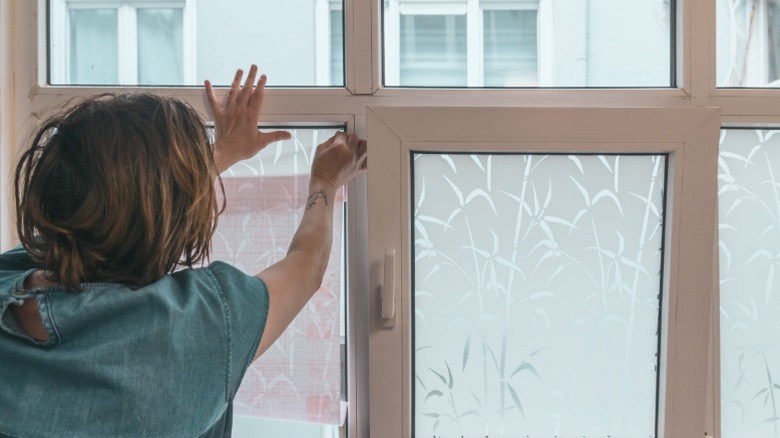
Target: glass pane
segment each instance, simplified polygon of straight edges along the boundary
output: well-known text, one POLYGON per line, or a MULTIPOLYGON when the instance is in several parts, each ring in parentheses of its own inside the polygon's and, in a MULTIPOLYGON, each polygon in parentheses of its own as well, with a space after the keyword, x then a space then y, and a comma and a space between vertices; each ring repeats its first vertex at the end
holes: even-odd
POLYGON ((248 417, 235 415, 233 419, 233 424, 231 438, 251 438, 274 437, 307 438, 340 438, 339 427, 334 425, 328 425, 304 422, 281 421, 262 418, 248 417))
POLYGON ((82 10, 74 9, 77 2, 63 2, 62 8, 49 6, 50 74, 52 85, 70 85, 95 83, 104 84, 131 85, 136 76, 140 85, 179 85, 200 86, 206 78, 218 85, 229 85, 237 68, 247 68, 255 62, 267 76, 269 86, 343 86, 343 75, 330 74, 334 63, 343 62, 343 26, 331 26, 331 10, 342 10, 342 0, 292 0, 271 2, 208 0, 163 2, 168 7, 163 9, 148 8, 149 2, 122 2, 121 14, 116 8, 110 13, 113 20, 88 23, 82 10), (101 74, 98 79, 63 73, 69 71, 81 72, 109 68, 112 75, 101 74), (68 45, 81 47, 79 51, 67 50, 68 45), (119 57, 118 47, 128 47, 119 57), (171 10, 183 11, 180 16, 171 10))
POLYGON ((669 87, 674 85, 672 1, 632 0, 551 1, 527 0, 508 1, 492 0, 477 0, 470 2, 383 0, 384 85, 388 86, 475 87, 669 87), (444 17, 455 23, 446 28, 444 17))
POLYGON ((74 9, 69 12, 70 28, 70 63, 69 74, 71 83, 95 85, 112 84, 118 80, 118 58, 117 11, 113 9, 74 9))
POLYGON ((331 83, 344 84, 344 57, 343 12, 340 10, 332 10, 330 14, 331 18, 330 48, 331 52, 331 62, 330 77, 331 83))
POLYGON ((538 86, 537 25, 537 10, 516 11, 508 10, 486 10, 484 14, 484 81, 486 86, 494 87, 515 86, 538 86))
POLYGON ((462 15, 401 15, 401 46, 400 69, 401 82, 405 84, 425 86, 456 86, 464 84, 466 80, 466 17, 462 15))
POLYGON ((780 0, 751 0, 745 1, 717 0, 717 82, 719 87, 780 87, 780 0))
POLYGON ((414 252, 413 257, 414 429, 417 436, 655 437, 656 417, 659 315, 661 286, 666 158, 661 155, 459 155, 415 154, 413 164, 414 252))
MULTIPOLYGON (((284 333, 248 370, 235 399, 234 406, 236 416, 267 418, 288 421, 340 425, 343 417, 342 400, 344 396, 342 381, 345 365, 340 313, 345 293, 343 277, 343 215, 347 192, 340 190, 334 200, 333 244, 328 265, 322 285, 284 333)), ((317 145, 334 134, 338 128, 292 129, 293 138, 270 146, 251 159, 236 164, 222 174, 227 205, 219 220, 213 243, 212 259, 224 261, 249 274, 256 274, 285 256, 294 233, 303 215, 308 192, 310 165, 317 145)))
POLYGON ((780 295, 777 269, 780 265, 780 191, 780 130, 727 129, 722 132, 719 163, 720 315, 721 387, 721 434, 722 438, 771 437, 780 435, 780 324, 780 295))
POLYGON ((152 85, 183 84, 184 79, 183 68, 184 59, 183 50, 183 26, 182 9, 147 8, 138 10, 137 20, 138 32, 138 77, 139 83, 152 85))

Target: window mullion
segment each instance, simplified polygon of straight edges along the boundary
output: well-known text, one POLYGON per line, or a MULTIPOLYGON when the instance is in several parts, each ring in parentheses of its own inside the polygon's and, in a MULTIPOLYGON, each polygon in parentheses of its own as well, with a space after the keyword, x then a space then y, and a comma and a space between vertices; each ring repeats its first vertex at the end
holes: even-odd
POLYGON ((468 0, 467 9, 467 85, 473 87, 478 87, 484 84, 483 27, 483 14, 479 4, 479 0, 468 0))
POLYGON ((183 58, 184 83, 196 83, 197 59, 197 36, 196 29, 197 15, 196 0, 186 0, 183 7, 183 58))
POLYGON ((50 3, 50 18, 53 24, 51 29, 58 29, 57 35, 51 35, 51 40, 57 42, 52 45, 50 52, 49 71, 49 80, 56 82, 63 82, 68 83, 70 80, 69 31, 68 9, 65 0, 52 0, 50 3))
POLYGON ((118 46, 119 66, 118 70, 119 76, 119 83, 126 85, 138 85, 138 42, 137 19, 137 9, 127 4, 122 4, 118 9, 118 46))
POLYGON ((379 87, 381 79, 377 65, 379 45, 379 29, 377 17, 381 6, 375 1, 345 0, 344 18, 345 30, 344 40, 346 58, 345 62, 346 80, 346 86, 353 94, 373 94, 379 87))

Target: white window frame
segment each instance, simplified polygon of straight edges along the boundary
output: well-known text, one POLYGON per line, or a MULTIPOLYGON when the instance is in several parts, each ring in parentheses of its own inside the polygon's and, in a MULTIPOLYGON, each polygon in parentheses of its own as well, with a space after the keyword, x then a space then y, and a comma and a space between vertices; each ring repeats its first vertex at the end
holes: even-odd
MULTIPOLYGON (((263 106, 268 124, 290 124, 328 121, 325 117, 334 117, 333 122, 354 120, 354 131, 371 141, 376 134, 367 130, 369 107, 387 107, 410 108, 452 106, 471 108, 566 107, 582 109, 604 107, 614 108, 653 107, 667 109, 721 107, 721 124, 728 127, 780 128, 780 89, 719 89, 716 83, 715 2, 708 0, 676 0, 676 83, 672 88, 629 89, 454 90, 385 88, 382 84, 381 4, 377 1, 345 0, 346 87, 330 89, 269 89, 263 106)), ((119 87, 64 87, 47 85, 46 0, 6 0, 0 2, 0 154, 0 179, 5 185, 0 188, 0 249, 7 250, 16 244, 10 183, 15 160, 37 121, 53 108, 60 107, 73 99, 103 91, 128 91, 119 87)), ((368 389, 368 334, 381 330, 373 308, 369 317, 367 297, 379 291, 369 288, 368 273, 381 267, 370 264, 366 242, 377 238, 368 231, 366 178, 362 177, 350 187, 348 244, 351 257, 349 275, 349 289, 363 293, 349 293, 350 408, 348 419, 350 437, 369 438, 369 421, 381 421, 369 415, 369 397, 381 396, 377 389, 368 389)), ((705 424, 689 436, 719 436, 719 367, 717 316, 718 287, 715 280, 710 295, 713 305, 709 338, 711 343, 706 404, 692 407, 697 413, 706 408, 705 424)), ((201 89, 161 87, 150 90, 183 98, 205 114, 206 108, 201 89)), ((378 162, 378 154, 372 145, 370 162, 378 162)), ((681 349, 697 346, 682 342, 676 345, 681 349)), ((687 387, 687 382, 679 380, 672 384, 687 387)), ((713 267, 712 275, 717 277, 717 267, 713 267)), ((382 167, 374 164, 372 172, 382 167)))
POLYGON ((118 83, 131 86, 138 85, 137 9, 168 8, 182 9, 183 27, 183 84, 195 83, 196 77, 196 0, 168 0, 164 1, 146 0, 50 0, 52 28, 60 31, 50 37, 60 43, 51 47, 50 77, 54 83, 71 84, 70 69, 70 36, 69 11, 80 9, 116 9, 118 25, 118 83))
POLYGON ((413 437, 411 388, 414 383, 411 352, 414 311, 411 307, 411 224, 410 151, 469 152, 478 143, 480 152, 583 153, 668 153, 670 161, 667 195, 663 287, 658 433, 663 437, 692 437, 704 423, 707 376, 699 371, 707 368, 707 345, 710 310, 711 273, 717 209, 717 150, 708 146, 719 139, 719 110, 710 108, 662 109, 478 108, 401 108, 371 107, 368 116, 368 128, 376 149, 371 158, 384 164, 368 173, 369 221, 377 238, 369 240, 369 258, 372 265, 385 266, 371 272, 369 289, 383 292, 370 295, 369 310, 382 323, 370 335, 371 437, 413 437), (385 265, 384 258, 388 252, 398 254, 394 264, 385 265), (392 318, 383 318, 391 313, 388 309, 396 310, 392 318), (610 129, 616 125, 626 129, 610 129))

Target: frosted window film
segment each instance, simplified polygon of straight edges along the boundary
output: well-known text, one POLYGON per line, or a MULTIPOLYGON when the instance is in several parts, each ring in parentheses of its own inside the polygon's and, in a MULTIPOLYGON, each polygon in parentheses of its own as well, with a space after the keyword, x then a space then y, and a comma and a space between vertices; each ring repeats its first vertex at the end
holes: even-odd
MULTIPOLYGON (((341 282, 343 206, 345 192, 340 191, 335 200, 334 234, 330 260, 322 286, 284 333, 262 357, 250 366, 235 400, 235 413, 239 415, 328 424, 341 424, 341 367, 339 321, 341 282)), ((213 259, 225 261, 253 276, 285 256, 292 237, 303 214, 308 193, 309 170, 315 147, 335 133, 335 129, 292 129, 293 139, 271 145, 255 157, 237 164, 223 174, 228 209, 220 217, 217 231, 213 239, 213 259)))
POLYGON ((780 323, 780 295, 778 291, 780 280, 777 271, 780 263, 780 130, 754 130, 728 129, 722 131, 719 164, 719 209, 721 398, 722 438, 772 437, 780 435, 780 323))
POLYGON ((522 155, 465 155, 413 154, 413 212, 414 404, 413 415, 415 436, 516 437, 536 436, 579 437, 655 437, 656 415, 659 312, 661 283, 666 156, 522 155))

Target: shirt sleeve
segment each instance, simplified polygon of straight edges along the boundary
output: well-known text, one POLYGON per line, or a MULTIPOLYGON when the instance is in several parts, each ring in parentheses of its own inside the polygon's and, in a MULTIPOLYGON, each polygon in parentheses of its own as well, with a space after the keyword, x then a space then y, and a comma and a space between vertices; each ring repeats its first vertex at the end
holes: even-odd
MULTIPOLYGON (((30 295, 24 291, 24 282, 28 275, 40 267, 21 245, 0 255, 0 330, 12 335, 38 344, 20 328, 8 309, 11 304, 21 304, 25 298, 30 295)), ((53 335, 50 340, 54 339, 53 335)))
POLYGON ((266 324, 269 308, 269 296, 267 286, 260 278, 247 275, 236 268, 223 262, 214 262, 208 267, 219 283, 226 301, 229 324, 228 340, 230 350, 229 389, 229 398, 233 398, 243 377, 252 361, 259 345, 266 324))

